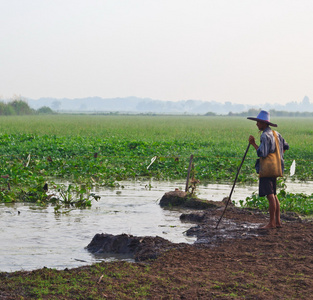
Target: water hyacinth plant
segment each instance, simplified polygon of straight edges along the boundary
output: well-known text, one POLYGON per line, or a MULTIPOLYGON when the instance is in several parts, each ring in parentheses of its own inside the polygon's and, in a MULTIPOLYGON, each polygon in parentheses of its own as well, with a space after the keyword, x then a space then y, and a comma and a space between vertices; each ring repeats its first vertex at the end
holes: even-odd
MULTIPOLYGON (((246 146, 249 134, 257 135, 257 130, 254 123, 238 117, 170 116, 130 116, 64 115, 42 116, 0 117, 0 157, 1 175, 8 178, 0 178, 0 202, 25 201, 33 197, 42 202, 44 198, 41 189, 46 181, 51 187, 51 181, 62 180, 70 182, 73 187, 83 185, 89 187, 96 186, 118 186, 120 180, 133 180, 139 178, 152 178, 158 180, 180 180, 186 178, 190 154, 194 155, 193 161, 197 179, 203 182, 232 182, 246 146), (156 158, 151 165, 151 158, 156 158)), ((284 156, 287 171, 295 159, 297 164, 294 180, 312 180, 313 157, 311 149, 312 129, 313 122, 310 118, 302 119, 294 118, 292 124, 289 119, 280 118, 274 122, 279 123, 279 130, 291 146, 284 156)), ((258 181, 254 171, 255 151, 249 151, 238 178, 238 183, 250 183, 258 181)), ((85 198, 90 196, 87 191, 85 198)))
MULTIPOLYGON (((286 191, 287 186, 286 182, 286 177, 277 181, 281 189, 277 194, 277 196, 280 202, 280 210, 283 212, 295 212, 301 215, 313 215, 313 193, 309 195, 302 193, 290 193, 286 191)), ((269 205, 268 201, 266 197, 259 197, 255 191, 251 196, 247 197, 245 201, 241 200, 239 204, 241 207, 256 208, 261 210, 268 211, 269 205)))

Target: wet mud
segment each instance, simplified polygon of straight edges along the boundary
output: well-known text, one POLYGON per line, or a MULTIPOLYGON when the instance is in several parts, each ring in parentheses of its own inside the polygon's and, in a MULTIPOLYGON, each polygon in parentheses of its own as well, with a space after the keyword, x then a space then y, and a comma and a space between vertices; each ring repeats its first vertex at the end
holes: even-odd
POLYGON ((179 190, 174 190, 176 191, 171 191, 164 194, 159 203, 161 207, 179 207, 184 208, 199 209, 201 210, 211 208, 215 208, 222 205, 219 202, 207 200, 200 199, 196 197, 194 197, 187 193, 179 190))
POLYGON ((167 250, 174 248, 178 248, 180 244, 174 244, 167 240, 160 237, 138 237, 126 234, 117 235, 105 234, 96 234, 90 243, 86 248, 90 252, 96 255, 107 253, 116 254, 124 254, 138 262, 143 261, 151 260, 155 259, 167 250))
MULTIPOLYGON (((263 236, 269 234, 269 230, 263 230, 259 228, 268 222, 268 215, 261 211, 254 209, 244 209, 236 207, 230 202, 219 224, 218 222, 223 212, 228 199, 226 198, 219 202, 207 201, 195 198, 189 198, 186 192, 179 191, 165 193, 160 202, 160 207, 180 207, 193 208, 194 212, 180 215, 180 221, 196 224, 184 233, 188 236, 193 236, 197 237, 196 242, 190 247, 198 247, 201 245, 205 247, 216 247, 228 240, 252 240, 257 237, 263 236)), ((126 234, 116 235, 102 233, 96 234, 86 249, 90 252, 96 255, 103 254, 125 254, 136 261, 144 261, 156 259, 165 252, 174 248, 188 247, 185 243, 173 243, 161 237, 152 237, 148 236, 142 237, 138 237, 126 234)), ((302 223, 302 219, 294 212, 289 214, 282 214, 281 218, 283 222, 302 223)))

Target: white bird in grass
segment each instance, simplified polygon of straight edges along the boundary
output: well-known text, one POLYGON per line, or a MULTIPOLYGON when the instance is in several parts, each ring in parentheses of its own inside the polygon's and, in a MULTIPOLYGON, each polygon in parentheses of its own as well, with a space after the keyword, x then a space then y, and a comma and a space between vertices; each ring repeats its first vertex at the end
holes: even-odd
POLYGON ((293 161, 290 168, 290 176, 293 176, 295 173, 296 163, 294 159, 293 161))

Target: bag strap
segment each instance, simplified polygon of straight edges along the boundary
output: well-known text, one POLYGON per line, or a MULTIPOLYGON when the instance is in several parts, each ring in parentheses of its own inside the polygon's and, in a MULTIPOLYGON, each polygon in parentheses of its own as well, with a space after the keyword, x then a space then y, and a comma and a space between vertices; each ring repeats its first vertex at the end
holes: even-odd
POLYGON ((275 140, 276 148, 277 153, 278 151, 279 157, 281 159, 280 149, 279 144, 278 137, 276 131, 272 130, 275 140))

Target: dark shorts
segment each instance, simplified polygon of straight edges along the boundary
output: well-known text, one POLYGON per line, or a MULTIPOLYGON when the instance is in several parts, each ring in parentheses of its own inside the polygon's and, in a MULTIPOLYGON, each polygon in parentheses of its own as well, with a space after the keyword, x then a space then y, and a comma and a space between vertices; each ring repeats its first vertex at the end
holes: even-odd
POLYGON ((272 194, 276 195, 276 177, 262 177, 260 178, 259 179, 259 196, 262 197, 272 194))

